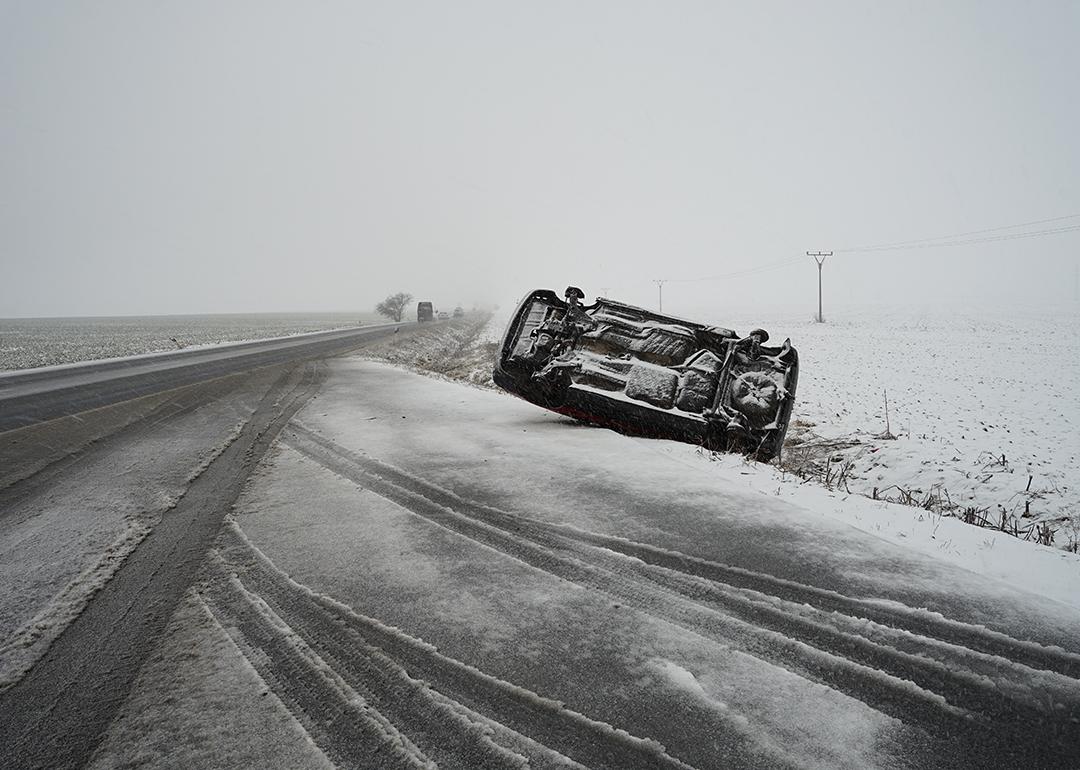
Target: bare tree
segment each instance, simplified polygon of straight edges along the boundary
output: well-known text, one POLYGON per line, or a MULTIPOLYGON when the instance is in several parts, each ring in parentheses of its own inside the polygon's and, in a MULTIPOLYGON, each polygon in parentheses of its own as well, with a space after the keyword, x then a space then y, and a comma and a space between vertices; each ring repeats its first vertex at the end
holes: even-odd
POLYGON ((376 306, 376 312, 387 317, 396 322, 401 322, 404 316, 405 306, 414 298, 411 294, 404 292, 400 292, 386 298, 376 306))

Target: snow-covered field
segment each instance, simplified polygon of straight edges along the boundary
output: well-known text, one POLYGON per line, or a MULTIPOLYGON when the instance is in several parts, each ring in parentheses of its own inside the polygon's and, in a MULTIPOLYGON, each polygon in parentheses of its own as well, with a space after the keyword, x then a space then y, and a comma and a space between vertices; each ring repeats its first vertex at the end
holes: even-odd
MULTIPOLYGON (((916 510, 899 513, 927 523, 937 546, 941 518, 953 517, 984 526, 980 541, 997 542, 990 529, 1076 552, 1080 544, 1080 312, 1071 309, 1015 310, 1000 318, 999 309, 957 310, 906 308, 840 309, 820 325, 806 315, 768 313, 694 318, 745 333, 758 326, 769 330, 775 343, 789 336, 800 353, 800 381, 784 455, 775 474, 756 468, 775 489, 808 479, 841 492, 902 504, 916 510)), ((510 310, 502 309, 481 328, 473 318, 470 327, 452 332, 433 328, 428 334, 385 342, 373 357, 493 387, 489 371, 510 310), (428 364, 453 355, 455 367, 428 364)))
POLYGON ((929 512, 964 517, 1003 528, 1036 539, 1043 524, 1056 546, 1076 550, 1080 534, 1080 317, 1076 311, 1011 311, 1006 318, 989 308, 981 311, 862 310, 836 313, 824 324, 780 318, 762 318, 761 325, 793 339, 801 358, 800 383, 783 467, 823 478, 827 465, 831 483, 844 491, 922 506, 929 512))
POLYGON ((261 339, 356 326, 358 322, 378 323, 386 320, 374 314, 317 313, 295 314, 153 316, 137 317, 48 318, 0 319, 0 371, 22 369, 128 356, 224 343, 261 339))

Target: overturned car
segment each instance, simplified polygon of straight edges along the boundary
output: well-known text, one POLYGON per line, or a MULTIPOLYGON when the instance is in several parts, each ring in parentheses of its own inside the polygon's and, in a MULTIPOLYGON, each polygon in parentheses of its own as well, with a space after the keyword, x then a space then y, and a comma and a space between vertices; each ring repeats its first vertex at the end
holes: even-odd
POLYGON ((571 417, 629 434, 680 440, 723 451, 737 451, 765 462, 779 454, 792 410, 798 374, 798 355, 788 339, 779 347, 765 347, 769 334, 760 328, 743 337, 728 329, 689 322, 603 298, 586 307, 582 290, 569 286, 562 301, 552 290, 535 290, 525 297, 512 317, 503 338, 492 378, 499 386, 535 404, 571 417))

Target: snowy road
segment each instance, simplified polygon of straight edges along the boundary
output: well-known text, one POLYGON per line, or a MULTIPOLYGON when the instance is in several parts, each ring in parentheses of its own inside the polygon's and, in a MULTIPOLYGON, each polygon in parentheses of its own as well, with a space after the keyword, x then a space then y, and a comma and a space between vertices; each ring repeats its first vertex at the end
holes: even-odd
POLYGON ((350 350, 394 331, 395 325, 24 372, 0 378, 0 414, 7 425, 23 425, 0 433, 0 602, 0 719, 4 726, 0 766, 79 766, 88 758, 199 565, 231 501, 285 420, 314 393, 324 356, 350 350))
MULTIPOLYGON (((684 446, 629 438, 581 426, 506 396, 351 358, 246 383, 232 394, 171 418, 162 439, 182 428, 189 444, 163 447, 165 470, 139 470, 128 441, 103 446, 47 487, 11 498, 0 525, 4 569, 14 578, 26 547, 70 524, 69 503, 88 494, 86 482, 119 467, 158 479, 164 506, 156 518, 108 510, 137 491, 104 487, 79 536, 108 544, 138 524, 150 532, 114 576, 25 674, 10 642, 0 648, 11 687, 0 695, 5 742, 0 764, 304 767, 853 767, 1071 766, 1080 748, 1080 609, 963 570, 749 487, 684 446), (153 596, 156 573, 137 566, 152 544, 160 560, 196 576, 164 580, 173 594, 155 619, 148 654, 126 665, 124 618, 155 610, 130 601, 120 579, 153 596), (41 709, 39 698, 49 691, 63 709, 41 709), (196 444, 225 447, 215 457, 200 456, 196 444), (101 639, 89 653, 74 642, 101 639), (22 713, 46 710, 32 725, 22 713)), ((25 585, 21 601, 3 600, 0 612, 26 626, 57 603, 37 586, 25 585)), ((42 557, 49 582, 60 586, 71 573, 42 557)), ((158 428, 144 426, 136 443, 156 441, 158 428)))

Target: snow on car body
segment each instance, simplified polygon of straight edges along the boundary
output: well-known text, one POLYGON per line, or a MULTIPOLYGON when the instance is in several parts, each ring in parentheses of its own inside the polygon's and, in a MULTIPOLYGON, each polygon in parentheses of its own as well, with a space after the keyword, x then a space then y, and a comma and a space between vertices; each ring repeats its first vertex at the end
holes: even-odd
POLYGON ((587 307, 581 304, 584 293, 570 286, 563 301, 551 290, 537 289, 526 296, 512 316, 502 341, 492 378, 497 385, 531 402, 577 419, 637 435, 677 439, 720 450, 740 452, 767 461, 779 453, 791 414, 798 375, 798 354, 787 339, 780 347, 765 347, 769 334, 759 329, 742 338, 729 329, 682 320, 604 298, 587 307))

